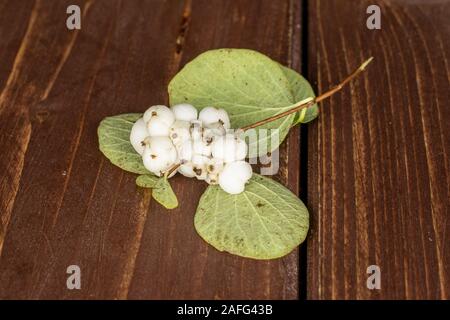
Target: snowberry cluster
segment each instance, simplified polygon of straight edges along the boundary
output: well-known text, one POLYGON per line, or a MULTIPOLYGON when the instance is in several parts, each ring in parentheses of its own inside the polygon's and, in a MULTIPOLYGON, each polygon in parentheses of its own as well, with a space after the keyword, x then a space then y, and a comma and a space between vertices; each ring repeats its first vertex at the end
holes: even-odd
POLYGON ((177 170, 173 170, 170 175, 174 175, 177 171, 187 177, 195 177, 200 180, 204 180, 210 184, 219 184, 222 189, 231 194, 237 194, 244 191, 245 185, 252 175, 252 169, 249 163, 244 161, 247 154, 247 145, 238 135, 228 132, 230 128, 229 116, 225 110, 207 106, 198 113, 196 108, 189 104, 178 104, 170 108, 160 105, 150 107, 138 121, 133 125, 130 136, 130 141, 134 148, 142 157, 145 168, 156 175, 161 176, 178 166, 177 170))

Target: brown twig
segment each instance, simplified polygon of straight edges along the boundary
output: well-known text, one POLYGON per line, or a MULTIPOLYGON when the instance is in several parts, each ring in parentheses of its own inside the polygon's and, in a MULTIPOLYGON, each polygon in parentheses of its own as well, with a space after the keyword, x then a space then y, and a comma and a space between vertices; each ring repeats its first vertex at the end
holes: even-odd
POLYGON ((313 98, 302 100, 299 105, 297 105, 286 111, 271 117, 264 119, 252 124, 242 127, 241 130, 245 131, 265 124, 279 119, 301 110, 315 104, 320 102, 325 99, 329 97, 340 90, 348 83, 360 73, 366 69, 367 65, 374 59, 371 57, 362 64, 352 73, 339 84, 328 91, 313 99, 313 98))
POLYGON ((175 164, 170 168, 167 170, 166 171, 164 174, 165 177, 168 177, 176 170, 181 166, 181 163, 176 163, 178 164, 175 164))

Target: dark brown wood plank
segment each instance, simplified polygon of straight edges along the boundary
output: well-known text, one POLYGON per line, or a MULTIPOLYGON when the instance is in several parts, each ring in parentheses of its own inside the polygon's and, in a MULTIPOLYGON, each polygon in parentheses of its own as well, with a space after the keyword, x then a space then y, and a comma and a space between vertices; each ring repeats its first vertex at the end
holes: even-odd
MULTIPOLYGON (((168 212, 152 201, 149 192, 135 188, 134 175, 125 173, 108 162, 98 150, 96 128, 103 117, 121 113, 143 111, 149 105, 167 102, 167 84, 182 65, 204 50, 221 47, 246 47, 260 50, 281 62, 299 69, 298 40, 290 41, 291 37, 299 37, 299 3, 292 1, 194 1, 126 1, 98 0, 79 3, 83 11, 81 31, 68 31, 65 25, 66 9, 70 1, 1 1, 0 35, 2 39, 0 77, 0 149, 0 214, 2 230, 0 234, 0 298, 54 299, 241 298, 280 298, 295 299, 298 295, 298 251, 282 259, 269 262, 244 259, 215 251, 200 239, 193 228, 193 214, 204 185, 178 177, 173 180, 181 205, 178 210, 168 212), (82 273, 82 290, 66 290, 66 267, 73 264, 79 265, 82 273)), ((294 192, 298 192, 299 134, 294 130, 282 149, 282 167, 277 179, 288 185, 294 192)))
POLYGON ((448 248, 449 224, 450 146, 449 135, 450 111, 448 107, 449 72, 448 61, 450 56, 448 18, 450 11, 450 1, 354 1, 351 6, 344 0, 309 1, 309 76, 320 92, 335 84, 366 58, 374 56, 375 60, 366 73, 341 92, 322 104, 320 119, 309 125, 308 134, 308 199, 313 221, 308 243, 308 299, 448 299, 450 294, 450 252, 448 248), (366 8, 372 4, 380 5, 382 14, 381 30, 367 30, 366 25, 366 8), (366 268, 370 265, 378 265, 381 269, 381 290, 368 290, 366 268))
MULTIPOLYGON (((171 76, 174 49, 183 5, 175 0, 169 5, 162 2, 97 1, 83 4, 84 16, 80 32, 68 31, 65 25, 66 9, 71 2, 37 1, 32 11, 27 30, 15 59, 10 84, 2 93, 1 108, 1 145, 7 156, 1 158, 2 186, 8 187, 11 183, 20 180, 11 209, 1 212, 6 232, 0 260, 0 297, 8 298, 126 298, 133 273, 134 264, 148 210, 149 195, 140 193, 135 187, 134 176, 115 168, 99 153, 96 130, 100 120, 106 116, 120 113, 137 111, 166 99, 166 85, 171 76), (69 291, 66 287, 66 267, 74 263, 82 267, 83 289, 69 291)), ((2 191, 1 203, 8 199, 2 191)))

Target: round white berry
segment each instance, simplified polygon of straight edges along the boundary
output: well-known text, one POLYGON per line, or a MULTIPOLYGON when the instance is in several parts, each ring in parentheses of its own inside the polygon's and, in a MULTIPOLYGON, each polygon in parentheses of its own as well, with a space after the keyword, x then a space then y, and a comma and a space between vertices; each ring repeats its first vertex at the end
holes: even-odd
POLYGON ((235 161, 237 162, 233 162, 226 165, 225 165, 223 172, 226 169, 232 172, 236 175, 236 177, 246 182, 252 177, 252 173, 253 173, 251 165, 248 162, 244 161, 235 161))
POLYGON ((216 122, 205 126, 203 133, 203 139, 206 143, 211 144, 217 137, 222 136, 226 134, 226 130, 224 126, 220 122, 216 122))
POLYGON ((143 142, 145 138, 149 136, 149 134, 147 130, 147 127, 143 119, 144 118, 139 118, 134 124, 131 130, 130 137, 130 141, 132 145, 136 152, 142 155, 144 151, 144 144, 143 142))
POLYGON ((200 112, 198 118, 201 121, 205 124, 214 123, 214 122, 218 122, 218 116, 219 118, 218 111, 215 107, 204 107, 200 112))
POLYGON ((180 145, 191 138, 190 129, 190 122, 181 120, 176 120, 169 129, 169 136, 174 144, 176 145, 180 145))
POLYGON ((194 140, 198 140, 202 139, 203 135, 203 126, 201 121, 197 120, 193 120, 189 123, 191 124, 190 127, 191 138, 194 140))
POLYGON ((155 117, 156 118, 151 118, 147 123, 147 129, 149 133, 150 136, 157 136, 168 137, 170 132, 170 126, 168 126, 162 121, 159 118, 155 117))
POLYGON ((143 118, 147 125, 147 129, 150 136, 169 136, 169 129, 174 122, 175 118, 173 113, 168 107, 161 105, 157 105, 149 108, 144 114, 143 118))
POLYGON ((229 117, 227 113, 224 109, 218 109, 214 107, 205 107, 200 111, 198 119, 202 121, 204 125, 208 125, 213 123, 220 122, 226 128, 224 129, 229 129, 230 127, 230 122, 229 117))
POLYGON ((176 120, 188 121, 196 120, 198 112, 196 108, 189 104, 178 104, 171 107, 171 108, 174 114, 176 120))
POLYGON ((189 163, 181 164, 177 171, 184 176, 191 178, 196 176, 196 174, 194 171, 194 169, 192 163, 188 162, 189 163))
POLYGON ((211 151, 213 157, 223 160, 225 162, 231 162, 245 159, 247 152, 247 146, 245 141, 232 134, 226 134, 228 135, 218 137, 213 141, 211 151))
POLYGON ((172 125, 175 120, 175 118, 174 114, 171 109, 166 106, 162 105, 155 105, 146 110, 143 116, 144 121, 147 123, 151 120, 149 119, 157 118, 164 124, 169 127, 172 125))
POLYGON ((243 160, 246 158, 248 150, 248 147, 245 141, 241 139, 237 138, 234 140, 236 141, 235 152, 235 159, 238 160, 243 160))
POLYGON ((224 163, 222 160, 215 158, 209 158, 206 163, 206 169, 208 173, 208 174, 217 175, 223 170, 225 164, 224 163))
POLYGON ((222 173, 219 177, 219 184, 222 189, 226 192, 230 194, 238 194, 244 191, 245 189, 245 183, 240 180, 237 180, 233 178, 233 177, 229 175, 225 175, 222 173))
POLYGON ((156 175, 161 176, 166 171, 176 164, 178 157, 176 148, 168 137, 163 137, 158 136, 154 137, 149 137, 145 139, 145 148, 142 156, 143 160, 144 167, 148 170, 156 175))
POLYGON ((219 184, 222 189, 226 192, 232 194, 238 194, 244 191, 246 182, 251 178, 252 174, 252 169, 249 163, 242 161, 237 161, 235 162, 227 163, 224 167, 222 171, 219 176, 219 184))
POLYGON ((218 118, 218 122, 222 123, 225 128, 226 129, 230 129, 230 121, 228 113, 223 109, 218 109, 218 113, 219 117, 218 118))
POLYGON ((218 184, 219 179, 219 175, 222 171, 224 167, 224 164, 222 160, 214 158, 211 158, 207 160, 206 165, 207 176, 205 180, 208 184, 214 185, 218 184))
POLYGON ((194 154, 202 155, 206 156, 210 156, 211 154, 211 145, 204 141, 200 139, 196 140, 193 140, 193 150, 194 154))
POLYGON ((191 161, 193 154, 193 145, 192 140, 188 140, 183 143, 179 145, 176 145, 178 155, 180 162, 187 162, 191 161))
POLYGON ((198 154, 194 154, 191 161, 196 178, 200 180, 205 180, 207 176, 206 164, 207 164, 209 158, 206 156, 198 154))

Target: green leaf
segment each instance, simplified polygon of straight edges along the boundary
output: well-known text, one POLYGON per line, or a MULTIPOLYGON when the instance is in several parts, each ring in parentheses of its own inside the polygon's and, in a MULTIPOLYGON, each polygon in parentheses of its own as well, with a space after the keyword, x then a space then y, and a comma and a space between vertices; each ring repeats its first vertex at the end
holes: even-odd
MULTIPOLYGON (((290 84, 283 71, 276 62, 264 55, 255 51, 243 49, 219 49, 205 52, 186 65, 170 82, 168 91, 171 105, 187 102, 200 109, 207 106, 213 106, 223 108, 229 113, 232 127, 236 129, 256 122, 287 110, 296 102, 292 94, 290 84)), ((260 127, 261 128, 279 128, 279 141, 274 141, 274 145, 269 141, 278 133, 272 132, 266 136, 258 135, 259 142, 250 143, 249 148, 250 154, 257 155, 265 154, 264 149, 257 151, 257 145, 267 146, 267 151, 272 151, 276 149, 286 136, 295 116, 291 115, 260 127)))
POLYGON ((176 196, 167 178, 165 177, 158 178, 158 177, 150 175, 140 175, 136 180, 136 184, 141 187, 146 188, 152 188, 152 197, 159 203, 168 209, 175 209, 178 205, 178 201, 176 196))
POLYGON ((236 195, 232 195, 225 192, 218 186, 209 186, 201 198, 197 210, 194 221, 195 227, 199 235, 207 242, 220 251, 226 251, 240 256, 257 259, 272 259, 281 257, 289 253, 306 239, 309 223, 309 217, 307 209, 297 196, 280 184, 268 178, 254 174, 243 193, 236 195))
POLYGON ((176 196, 170 184, 167 179, 167 178, 164 177, 160 179, 157 185, 152 191, 152 197, 158 202, 166 208, 169 209, 173 209, 177 207, 178 205, 178 201, 176 196))
POLYGON ((154 188, 158 186, 159 180, 163 179, 152 175, 139 175, 136 180, 136 184, 140 187, 145 188, 154 188))
MULTIPOLYGON (((288 80, 290 84, 291 90, 295 101, 298 102, 310 97, 314 98, 315 94, 309 82, 297 72, 289 68, 280 65, 288 80)), ((313 120, 317 117, 319 112, 318 106, 319 105, 315 104, 307 108, 302 120, 300 117, 300 112, 296 113, 293 123, 293 126, 299 123, 305 123, 309 122, 313 120)))
POLYGON ((151 174, 143 165, 142 158, 134 149, 130 142, 130 133, 133 125, 143 114, 131 113, 133 114, 123 114, 106 118, 102 120, 98 128, 99 146, 102 153, 115 165, 129 172, 140 174, 151 174))

